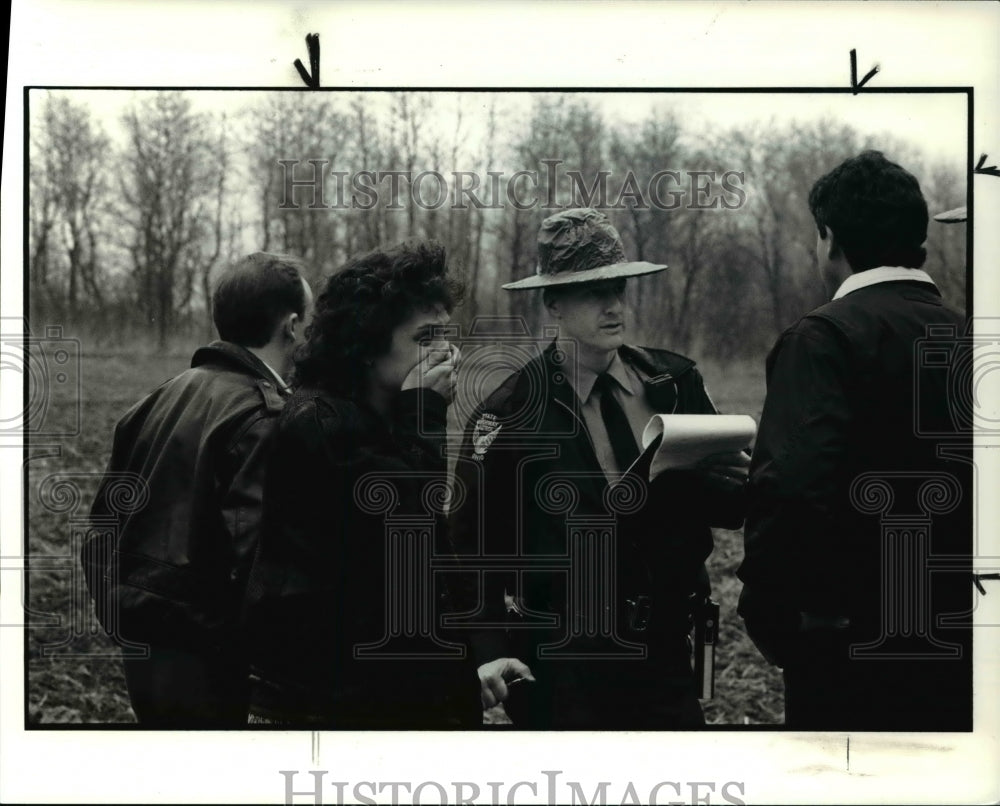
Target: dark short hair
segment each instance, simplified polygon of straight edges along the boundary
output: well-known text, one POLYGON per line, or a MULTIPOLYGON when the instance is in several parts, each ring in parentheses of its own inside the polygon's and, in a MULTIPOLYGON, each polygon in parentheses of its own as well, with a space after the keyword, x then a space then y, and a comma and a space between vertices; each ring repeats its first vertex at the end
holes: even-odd
POLYGON ((868 150, 846 161, 819 179, 809 193, 809 205, 820 235, 826 238, 828 227, 833 230, 837 241, 854 273, 884 265, 920 268, 926 259, 926 251, 922 245, 927 238, 928 208, 917 179, 899 165, 886 159, 881 152, 868 150))
POLYGON ((304 263, 293 256, 257 252, 241 259, 222 275, 216 285, 212 301, 213 319, 221 339, 246 347, 262 347, 270 342, 281 319, 289 313, 304 315, 306 299, 303 277, 304 263))
POLYGON ((461 285, 447 274, 445 248, 435 242, 412 242, 372 251, 347 263, 331 276, 317 300, 305 343, 298 350, 295 357, 295 380, 297 384, 322 388, 351 397, 361 393, 369 362, 389 351, 394 330, 417 311, 441 305, 450 313, 460 297, 461 285))

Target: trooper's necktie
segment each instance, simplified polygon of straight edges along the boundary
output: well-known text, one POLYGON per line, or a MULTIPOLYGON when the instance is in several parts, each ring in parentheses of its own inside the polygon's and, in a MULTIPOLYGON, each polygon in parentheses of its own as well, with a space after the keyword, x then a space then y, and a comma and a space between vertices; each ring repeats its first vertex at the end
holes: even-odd
POLYGON ((617 382, 607 373, 601 373, 595 382, 594 389, 599 395, 601 414, 615 458, 619 472, 624 473, 639 456, 639 449, 625 413, 613 394, 613 388, 617 382))

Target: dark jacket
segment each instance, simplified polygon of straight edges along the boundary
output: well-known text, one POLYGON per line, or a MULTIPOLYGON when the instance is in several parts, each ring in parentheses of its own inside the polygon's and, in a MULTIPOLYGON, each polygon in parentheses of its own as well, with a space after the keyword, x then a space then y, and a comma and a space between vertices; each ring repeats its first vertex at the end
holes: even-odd
MULTIPOLYGON (((580 413, 580 402, 565 374, 564 355, 553 345, 509 378, 483 402, 469 422, 456 471, 465 501, 453 514, 453 536, 460 554, 499 557, 533 559, 567 555, 567 524, 574 519, 607 516, 607 484, 580 413), (556 479, 566 482, 561 488, 547 486, 556 479)), ((617 516, 617 617, 626 617, 625 601, 640 594, 652 598, 649 634, 675 639, 688 633, 693 597, 709 593, 704 561, 713 549, 710 524, 737 528, 742 522, 742 496, 722 496, 705 488, 695 473, 669 470, 641 493, 648 501, 635 513, 617 516)), ((484 601, 482 620, 497 623, 503 620, 504 592, 515 597, 522 612, 560 615, 559 627, 517 632, 532 643, 557 641, 566 631, 568 573, 493 571, 485 573, 474 595, 484 601)), ((624 346, 619 355, 645 378, 645 395, 658 413, 716 414, 693 361, 670 351, 624 346)), ((485 630, 475 637, 479 662, 509 653, 531 651, 509 646, 504 631, 485 630)))
POLYGON ((246 579, 259 531, 265 451, 284 402, 273 375, 256 356, 235 344, 219 341, 195 351, 191 368, 164 384, 132 408, 116 426, 110 462, 90 512, 95 534, 84 544, 82 559, 87 583, 102 624, 115 638, 196 649, 221 646, 234 641, 246 579))
POLYGON ((453 558, 438 506, 447 471, 444 453, 446 403, 438 393, 413 389, 398 394, 388 422, 364 404, 311 388, 295 391, 282 417, 268 467, 263 534, 248 593, 247 627, 251 642, 252 678, 251 711, 258 715, 299 725, 320 724, 337 729, 467 727, 482 724, 478 680, 464 647, 433 640, 447 595, 439 575, 431 575, 427 553, 453 558), (399 548, 408 553, 405 567, 392 559, 399 548))
MULTIPOLYGON (((767 359, 767 392, 750 474, 744 560, 738 573, 745 584, 740 609, 752 637, 770 659, 784 666, 803 656, 798 630, 800 613, 851 620, 850 640, 859 644, 879 640, 884 628, 897 629, 886 622, 896 584, 923 586, 929 579, 932 614, 966 611, 972 602, 968 573, 928 573, 927 568, 910 568, 911 577, 891 583, 883 577, 886 545, 882 526, 894 517, 928 518, 929 554, 950 558, 958 571, 971 552, 971 453, 951 405, 963 397, 961 366, 964 318, 944 305, 935 287, 926 282, 896 281, 866 286, 815 310, 783 333, 767 359), (936 486, 936 492, 960 502, 944 513, 930 490, 919 489, 929 477, 950 475, 955 485, 936 486), (939 455, 940 445, 952 445, 952 452, 939 455)), ((933 627, 938 639, 968 641, 968 630, 933 627)), ((876 670, 871 661, 854 667, 876 670)))

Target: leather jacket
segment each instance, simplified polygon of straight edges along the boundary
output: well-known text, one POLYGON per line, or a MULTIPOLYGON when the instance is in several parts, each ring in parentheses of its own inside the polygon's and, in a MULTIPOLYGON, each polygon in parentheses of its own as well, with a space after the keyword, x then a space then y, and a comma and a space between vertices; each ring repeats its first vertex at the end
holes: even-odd
POLYGON ((251 664, 251 712, 293 726, 317 725, 343 729, 472 727, 482 722, 478 678, 465 649, 455 641, 435 640, 439 618, 450 609, 446 578, 421 566, 412 552, 423 538, 439 557, 452 556, 444 521, 429 495, 446 480, 445 441, 446 401, 434 391, 413 389, 398 393, 386 418, 362 402, 319 389, 303 387, 295 391, 282 414, 268 464, 262 535, 247 594, 246 622, 251 664), (405 551, 405 563, 395 552, 405 551))
POLYGON ((110 462, 91 509, 91 533, 80 554, 88 587, 102 625, 116 640, 199 648, 219 647, 234 641, 247 576, 257 541, 261 517, 264 458, 286 391, 265 364, 247 349, 220 340, 196 351, 189 369, 159 387, 128 411, 116 426, 110 462))

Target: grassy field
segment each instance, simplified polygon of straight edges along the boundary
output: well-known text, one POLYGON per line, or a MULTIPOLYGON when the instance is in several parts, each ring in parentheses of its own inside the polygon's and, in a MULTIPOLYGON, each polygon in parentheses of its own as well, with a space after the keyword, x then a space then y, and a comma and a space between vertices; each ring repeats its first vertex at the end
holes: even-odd
MULTIPOLYGON (((82 580, 66 567, 77 564, 73 517, 86 515, 109 455, 115 421, 142 395, 189 365, 190 356, 154 357, 90 352, 81 357, 79 413, 80 432, 70 436, 32 438, 26 477, 28 509, 28 541, 30 554, 27 598, 34 622, 56 624, 29 629, 27 639, 28 669, 27 686, 28 718, 31 723, 134 723, 117 649, 97 626, 82 580), (67 477, 74 490, 72 509, 52 505, 48 497, 42 495, 57 474, 67 477)), ((69 430, 74 422, 76 401, 67 398, 55 400, 48 417, 57 427, 45 430, 69 430)))
MULTIPOLYGON (((109 453, 114 423, 128 407, 152 388, 188 366, 188 353, 153 357, 136 354, 88 352, 85 344, 81 362, 80 433, 34 439, 27 469, 29 567, 26 603, 33 628, 28 631, 27 704, 30 724, 67 723, 104 724, 133 722, 117 650, 96 626, 80 577, 73 574, 75 564, 74 519, 86 514, 109 453), (68 498, 48 494, 66 473, 75 493, 68 498)), ((704 702, 707 721, 720 725, 776 724, 782 721, 783 707, 780 673, 765 663, 749 641, 734 610, 740 586, 734 574, 743 553, 741 532, 716 531, 716 548, 709 562, 715 597, 722 605, 722 624, 717 656, 716 698, 704 702)), ((705 364, 701 367, 716 406, 728 413, 747 413, 758 419, 764 390, 762 366, 705 364)), ((74 421, 76 401, 68 398, 54 400, 46 422, 67 425, 74 421)), ((487 722, 504 721, 500 711, 487 714, 487 722)))
MULTIPOLYGON (((714 598, 721 606, 721 621, 716 660, 717 665, 715 698, 703 702, 707 723, 729 725, 782 724, 784 714, 783 687, 780 671, 765 662, 747 636, 736 610, 741 584, 735 574, 743 556, 742 531, 715 530, 715 549, 708 562, 714 598)), ((704 362, 699 364, 707 388, 718 409, 723 413, 748 414, 758 423, 765 393, 763 361, 726 365, 704 362)))

